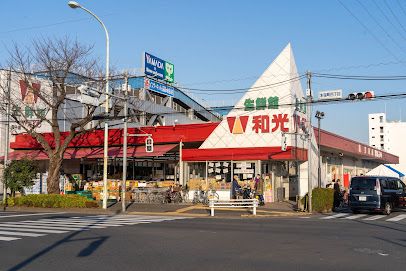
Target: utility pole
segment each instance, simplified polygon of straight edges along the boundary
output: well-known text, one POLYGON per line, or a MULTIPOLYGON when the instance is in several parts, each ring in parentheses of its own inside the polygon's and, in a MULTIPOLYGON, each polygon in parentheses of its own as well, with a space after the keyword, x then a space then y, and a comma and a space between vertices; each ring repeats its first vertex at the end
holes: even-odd
POLYGON ((124 102, 124 129, 123 134, 124 132, 123 139, 123 170, 122 183, 121 187, 122 191, 121 199, 122 203, 122 213, 126 212, 126 202, 125 198, 126 192, 127 168, 127 151, 128 121, 128 75, 126 72, 125 77, 125 86, 124 93, 125 97, 124 102))
MULTIPOLYGON (((9 136, 10 130, 9 132, 10 122, 10 106, 11 100, 10 102, 11 84, 11 68, 8 72, 7 81, 7 94, 6 103, 7 101, 5 132, 5 146, 4 151, 5 149, 4 158, 4 169, 2 170, 5 170, 8 164, 9 141, 9 136)), ((3 180, 3 207, 4 211, 5 211, 7 204, 7 186, 5 180, 3 180)))
POLYGON ((312 165, 311 161, 312 143, 311 141, 312 137, 312 113, 311 114, 312 104, 311 106, 312 100, 311 79, 311 72, 307 70, 306 74, 307 80, 307 89, 306 89, 308 116, 309 125, 308 132, 308 212, 312 212, 312 169, 311 165, 312 165))

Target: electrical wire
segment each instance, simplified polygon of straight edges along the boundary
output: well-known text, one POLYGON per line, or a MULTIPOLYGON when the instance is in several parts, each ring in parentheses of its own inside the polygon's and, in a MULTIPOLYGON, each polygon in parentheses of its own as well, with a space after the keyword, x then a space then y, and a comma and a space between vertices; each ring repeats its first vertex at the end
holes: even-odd
POLYGON ((357 0, 358 3, 367 13, 374 21, 385 34, 400 50, 404 51, 404 49, 385 29, 380 23, 367 8, 360 0, 357 0))
POLYGON ((351 16, 355 18, 358 23, 378 42, 381 46, 383 48, 392 56, 397 60, 399 61, 400 59, 384 44, 369 28, 353 13, 341 0, 337 0, 351 16))

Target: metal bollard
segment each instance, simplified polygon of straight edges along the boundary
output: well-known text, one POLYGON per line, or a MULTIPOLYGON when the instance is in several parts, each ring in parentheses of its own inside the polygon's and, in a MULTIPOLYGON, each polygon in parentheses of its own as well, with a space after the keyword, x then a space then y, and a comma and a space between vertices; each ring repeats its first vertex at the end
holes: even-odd
POLYGON ((211 209, 211 216, 214 216, 214 202, 215 201, 211 200, 209 201, 209 205, 211 209))

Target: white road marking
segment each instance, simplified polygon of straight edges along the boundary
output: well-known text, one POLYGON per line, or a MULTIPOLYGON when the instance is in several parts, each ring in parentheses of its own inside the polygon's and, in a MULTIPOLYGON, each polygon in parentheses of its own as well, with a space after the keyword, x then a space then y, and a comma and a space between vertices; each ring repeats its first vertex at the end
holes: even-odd
POLYGON ((44 236, 45 234, 30 233, 24 232, 20 232, 4 231, 0 231, 0 235, 4 235, 19 236, 24 236, 35 237, 44 236))
POLYGON ((320 219, 331 219, 343 217, 349 215, 346 213, 338 213, 340 214, 331 215, 331 216, 323 217, 320 219))
MULTIPOLYGON (((0 241, 11 241, 21 239, 20 237, 37 237, 44 236, 51 233, 66 233, 70 231, 83 231, 93 229, 103 229, 109 227, 113 227, 129 225, 143 224, 147 224, 156 222, 171 221, 178 219, 183 219, 183 217, 155 216, 129 215, 111 216, 102 215, 102 216, 65 217, 61 218, 46 218, 35 220, 13 221, 14 222, 6 221, 0 223, 0 241)), ((41 215, 47 214, 46 212, 41 214, 33 214, 15 215, 18 216, 41 215)))
POLYGON ((33 216, 51 215, 53 214, 57 215, 58 214, 64 214, 67 212, 52 212, 50 213, 41 213, 25 214, 8 215, 0 215, 0 218, 14 217, 18 217, 33 216))
POLYGON ((374 215, 376 216, 372 216, 362 219, 365 220, 369 221, 376 220, 377 220, 381 218, 388 217, 385 215, 374 215))
POLYGON ((60 220, 42 219, 44 220, 39 220, 37 221, 54 224, 59 224, 68 225, 66 224, 73 225, 94 226, 123 226, 119 224, 115 224, 107 222, 103 222, 85 221, 67 220, 60 220))
POLYGON ((0 228, 2 226, 10 227, 10 226, 18 228, 38 229, 54 229, 58 230, 75 231, 80 231, 85 229, 73 227, 66 227, 52 226, 40 225, 36 225, 20 223, 20 222, 7 224, 7 222, 5 223, 0 224, 0 228))
MULTIPOLYGON (((47 222, 29 221, 26 221, 22 222, 18 222, 17 224, 29 225, 48 226, 48 227, 52 226, 59 227, 57 226, 63 227, 67 227, 79 229, 87 228, 91 228, 102 229, 106 228, 106 226, 102 226, 78 225, 74 225, 67 223, 51 223, 47 222), (57 225, 52 225, 55 224, 57 225)), ((13 222, 3 222, 9 224, 11 224, 12 226, 13 222)))
POLYGON ((6 227, 0 227, 1 230, 8 230, 15 231, 30 232, 47 233, 58 233, 56 234, 62 233, 66 233, 70 231, 53 230, 49 229, 40 229, 24 228, 6 227))
POLYGON ((347 219, 351 220, 359 218, 366 216, 366 214, 356 214, 358 215, 353 215, 348 217, 340 218, 343 219, 347 219))
POLYGON ((402 220, 406 218, 406 214, 401 214, 397 216, 396 216, 386 220, 386 221, 390 221, 395 222, 402 220))
POLYGON ((0 236, 0 241, 12 241, 21 239, 22 238, 10 237, 6 237, 0 236))

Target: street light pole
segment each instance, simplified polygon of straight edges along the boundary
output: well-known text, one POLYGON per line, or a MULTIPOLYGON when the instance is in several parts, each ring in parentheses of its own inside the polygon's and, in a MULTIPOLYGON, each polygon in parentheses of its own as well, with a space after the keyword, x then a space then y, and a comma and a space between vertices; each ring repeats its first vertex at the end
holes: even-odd
POLYGON ((325 114, 323 113, 325 112, 317 111, 316 112, 315 116, 318 120, 318 186, 320 189, 321 185, 321 166, 320 143, 320 133, 321 119, 323 119, 325 114))
POLYGON ((126 203, 125 198, 126 192, 127 170, 127 147, 128 125, 128 76, 126 73, 125 78, 125 86, 124 93, 125 97, 124 102, 124 125, 123 134, 124 132, 123 139, 123 170, 122 183, 121 187, 122 191, 121 199, 122 203, 122 212, 124 213, 126 210, 126 203))
POLYGON ((103 28, 105 32, 106 38, 106 82, 105 93, 106 97, 105 104, 105 113, 104 142, 104 146, 103 179, 103 209, 107 209, 107 200, 108 196, 107 185, 107 177, 108 155, 108 123, 107 119, 109 112, 109 35, 108 31, 106 27, 99 17, 98 17, 92 12, 78 3, 74 1, 69 1, 68 3, 69 7, 74 8, 72 9, 80 8, 82 9, 91 15, 100 23, 103 28))

